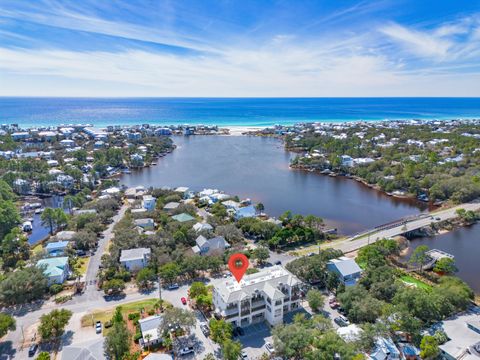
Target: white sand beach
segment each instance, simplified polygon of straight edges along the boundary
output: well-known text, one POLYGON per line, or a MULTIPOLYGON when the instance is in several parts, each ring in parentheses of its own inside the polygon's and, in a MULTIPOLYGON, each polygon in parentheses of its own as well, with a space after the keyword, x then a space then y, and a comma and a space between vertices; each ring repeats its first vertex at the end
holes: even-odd
POLYGON ((229 129, 230 133, 229 135, 232 136, 239 136, 243 133, 251 131, 255 131, 260 130, 265 128, 266 127, 258 126, 227 126, 229 127, 224 127, 228 129, 229 129))

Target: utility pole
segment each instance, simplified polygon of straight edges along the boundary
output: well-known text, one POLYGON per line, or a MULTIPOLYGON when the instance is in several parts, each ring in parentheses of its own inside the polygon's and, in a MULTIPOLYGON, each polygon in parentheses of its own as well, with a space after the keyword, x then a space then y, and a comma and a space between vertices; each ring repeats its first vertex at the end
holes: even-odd
POLYGON ((159 298, 160 302, 162 300, 161 287, 162 287, 161 282, 161 278, 159 274, 158 277, 158 282, 159 294, 159 298))

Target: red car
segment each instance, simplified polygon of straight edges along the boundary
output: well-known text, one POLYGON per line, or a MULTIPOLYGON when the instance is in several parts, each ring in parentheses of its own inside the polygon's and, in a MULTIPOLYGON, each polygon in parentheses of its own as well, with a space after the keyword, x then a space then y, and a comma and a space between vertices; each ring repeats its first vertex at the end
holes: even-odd
POLYGON ((187 301, 185 297, 182 297, 181 300, 182 304, 185 305, 187 304, 187 301))

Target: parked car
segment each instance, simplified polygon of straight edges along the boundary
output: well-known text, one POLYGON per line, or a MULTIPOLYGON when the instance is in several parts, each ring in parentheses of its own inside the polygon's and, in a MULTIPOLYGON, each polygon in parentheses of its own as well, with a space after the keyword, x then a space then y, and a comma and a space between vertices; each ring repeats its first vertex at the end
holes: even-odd
POLYGON ((187 304, 187 301, 185 297, 182 297, 181 300, 182 304, 185 305, 187 304))
POLYGON ((102 331, 102 325, 101 321, 97 321, 95 325, 95 329, 97 334, 100 334, 102 331))
POLYGON ((266 342, 265 347, 270 354, 274 353, 275 350, 272 344, 268 342, 266 342))
POLYGON ((240 358, 243 360, 248 360, 248 356, 247 353, 243 350, 242 350, 240 358))
POLYGON ((332 302, 329 303, 329 304, 332 309, 340 308, 338 307, 340 306, 338 302, 334 301, 332 302))
POLYGON ((274 263, 276 265, 280 265, 283 263, 279 260, 274 263))
POLYGON ((172 284, 171 283, 168 287, 168 290, 174 290, 179 288, 179 285, 176 283, 172 284))
POLYGON ((208 337, 210 335, 210 331, 208 326, 206 324, 202 324, 201 323, 200 328, 205 337, 208 337))
POLYGON ((190 346, 191 347, 186 347, 179 350, 179 355, 182 356, 187 355, 193 353, 194 353, 194 348, 190 346))
POLYGON ((350 323, 348 319, 343 316, 339 316, 334 319, 334 322, 341 327, 344 327, 349 325, 350 323))
POLYGON ((38 344, 34 343, 36 344, 33 344, 29 347, 28 354, 29 357, 33 357, 35 354, 38 348, 38 344))

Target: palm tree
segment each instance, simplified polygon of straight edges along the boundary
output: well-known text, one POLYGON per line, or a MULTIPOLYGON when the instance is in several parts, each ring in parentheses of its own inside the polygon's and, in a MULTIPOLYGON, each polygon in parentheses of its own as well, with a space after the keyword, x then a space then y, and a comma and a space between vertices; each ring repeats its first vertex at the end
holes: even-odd
POLYGON ((148 345, 147 346, 148 351, 150 351, 150 341, 152 337, 152 335, 150 334, 146 334, 145 339, 148 345))

